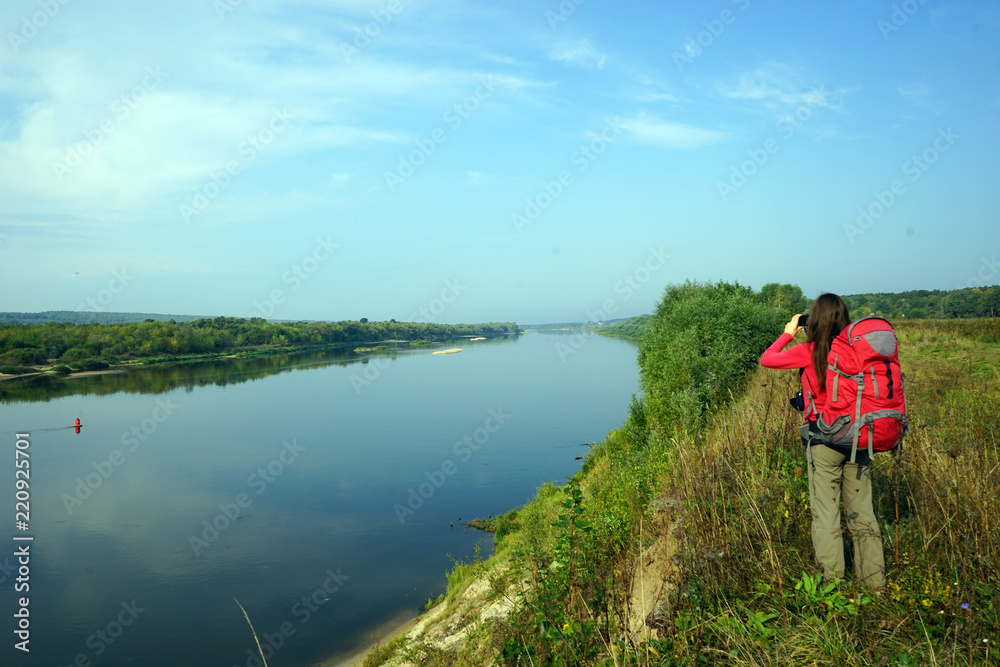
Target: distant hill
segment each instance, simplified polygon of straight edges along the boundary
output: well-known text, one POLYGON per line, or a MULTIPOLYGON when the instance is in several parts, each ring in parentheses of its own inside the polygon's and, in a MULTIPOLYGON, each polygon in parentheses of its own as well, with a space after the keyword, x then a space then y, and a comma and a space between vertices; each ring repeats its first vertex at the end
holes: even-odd
POLYGON ((36 313, 14 312, 0 312, 0 324, 44 324, 50 322, 82 324, 111 324, 141 322, 150 320, 167 322, 171 320, 178 322, 187 322, 202 319, 202 316, 182 315, 173 315, 141 313, 74 311, 45 311, 36 313))

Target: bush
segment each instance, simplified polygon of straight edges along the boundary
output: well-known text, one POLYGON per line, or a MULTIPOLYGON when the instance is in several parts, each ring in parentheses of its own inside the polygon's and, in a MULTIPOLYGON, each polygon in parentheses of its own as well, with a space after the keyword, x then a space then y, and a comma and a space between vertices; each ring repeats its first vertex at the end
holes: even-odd
POLYGON ((14 366, 39 365, 47 363, 47 357, 44 351, 40 349, 32 347, 19 347, 6 351, 3 355, 3 360, 7 363, 14 366))
POLYGON ((60 375, 67 375, 73 372, 73 369, 67 365, 63 364, 59 364, 51 369, 55 374, 60 375))
POLYGON ((89 371, 104 370, 110 368, 110 365, 104 360, 91 358, 76 364, 76 370, 83 371, 89 371))
POLYGON ((7 366, 0 366, 0 373, 11 375, 18 375, 37 372, 35 368, 23 366, 5 365, 7 366))
POLYGON ((748 373, 757 366, 760 354, 770 345, 781 331, 786 317, 784 309, 761 301, 750 288, 734 283, 687 283, 668 286, 654 313, 640 347, 639 360, 647 416, 654 424, 670 428, 673 424, 690 430, 702 425, 711 409, 726 402, 740 389, 748 373))

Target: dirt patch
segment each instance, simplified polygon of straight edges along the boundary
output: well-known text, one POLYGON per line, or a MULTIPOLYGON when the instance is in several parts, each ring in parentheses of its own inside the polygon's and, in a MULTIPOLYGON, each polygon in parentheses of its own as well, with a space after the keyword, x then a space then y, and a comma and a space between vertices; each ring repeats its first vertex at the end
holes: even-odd
POLYGON ((642 642, 654 636, 669 612, 668 603, 670 593, 674 590, 677 568, 674 562, 675 548, 673 533, 679 519, 681 504, 662 496, 653 503, 653 520, 648 529, 652 539, 640 553, 634 567, 628 623, 628 632, 633 641, 642 642))

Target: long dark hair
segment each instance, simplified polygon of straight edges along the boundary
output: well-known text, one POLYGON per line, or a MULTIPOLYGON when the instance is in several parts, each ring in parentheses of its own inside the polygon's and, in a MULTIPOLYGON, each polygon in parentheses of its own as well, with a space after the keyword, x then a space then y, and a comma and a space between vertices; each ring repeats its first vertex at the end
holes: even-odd
POLYGON ((845 328, 851 323, 848 307, 842 298, 835 294, 829 293, 824 293, 814 300, 809 310, 807 333, 807 342, 814 343, 812 359, 819 390, 824 392, 826 383, 827 360, 833 339, 845 328))

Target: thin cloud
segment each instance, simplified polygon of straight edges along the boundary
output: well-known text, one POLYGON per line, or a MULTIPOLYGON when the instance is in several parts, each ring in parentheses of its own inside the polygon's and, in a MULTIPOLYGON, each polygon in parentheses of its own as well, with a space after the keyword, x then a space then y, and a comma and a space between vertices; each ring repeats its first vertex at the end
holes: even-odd
POLYGON ((727 138, 727 134, 719 131, 695 127, 690 125, 667 121, 640 113, 635 118, 619 119, 618 123, 629 135, 631 139, 637 143, 669 149, 693 149, 717 143, 727 138))
POLYGON ((347 184, 354 176, 354 174, 350 173, 339 172, 331 174, 330 185, 332 188, 339 189, 345 188, 347 184))
POLYGON ((575 44, 561 46, 552 50, 549 55, 551 60, 571 66, 592 69, 604 69, 608 56, 599 52, 588 40, 583 40, 575 44))
POLYGON ((722 83, 717 85, 717 92, 724 98, 741 101, 758 102, 767 106, 779 106, 790 107, 804 104, 813 107, 823 107, 835 109, 841 106, 846 90, 841 88, 829 91, 824 84, 808 83, 804 74, 788 66, 779 64, 769 64, 741 74, 736 84, 722 83))

